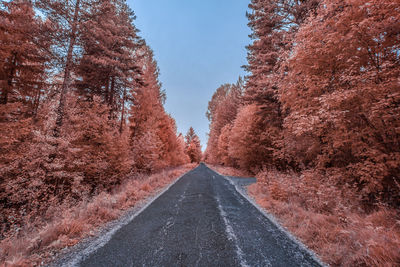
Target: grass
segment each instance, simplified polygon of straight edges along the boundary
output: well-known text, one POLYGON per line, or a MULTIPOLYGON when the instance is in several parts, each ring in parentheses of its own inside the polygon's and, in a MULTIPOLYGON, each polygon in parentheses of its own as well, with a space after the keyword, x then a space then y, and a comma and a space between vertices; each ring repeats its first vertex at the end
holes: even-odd
MULTIPOLYGON (((277 218, 279 222, 307 246, 318 254, 323 261, 331 266, 400 266, 400 215, 398 211, 384 206, 378 206, 372 211, 367 213, 361 207, 361 203, 356 191, 345 187, 339 188, 330 181, 329 177, 325 177, 314 171, 306 171, 301 174, 291 173, 284 173, 272 170, 260 172, 257 176, 257 183, 249 186, 248 191, 258 204, 277 218)), ((241 171, 219 166, 215 169, 224 175, 243 176, 241 171)))
POLYGON ((143 175, 137 175, 126 180, 124 183, 111 193, 102 193, 88 201, 83 201, 73 208, 53 207, 59 212, 54 213, 63 215, 60 217, 55 216, 45 225, 38 228, 27 225, 16 234, 0 241, 0 267, 19 266, 38 266, 48 262, 54 258, 61 249, 72 246, 76 244, 85 238, 95 234, 99 229, 107 223, 123 215, 123 213, 143 200, 153 195, 160 190, 194 167, 194 164, 188 164, 183 166, 163 171, 149 176, 143 175))

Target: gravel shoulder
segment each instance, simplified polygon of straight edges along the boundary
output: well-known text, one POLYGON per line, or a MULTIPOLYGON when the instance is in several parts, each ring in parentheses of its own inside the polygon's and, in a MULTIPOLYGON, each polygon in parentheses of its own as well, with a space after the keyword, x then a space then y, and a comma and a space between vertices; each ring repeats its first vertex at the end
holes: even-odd
POLYGON ((87 241, 85 245, 79 246, 65 258, 57 262, 51 266, 217 266, 323 266, 316 256, 281 227, 274 219, 253 203, 246 193, 246 185, 256 182, 255 178, 223 177, 203 164, 199 166, 181 177, 162 192, 143 206, 132 210, 121 219, 110 225, 99 237, 87 241))
POLYGON ((158 190, 150 197, 137 202, 134 206, 125 212, 124 215, 117 219, 108 223, 103 227, 97 230, 93 235, 83 240, 74 246, 63 249, 58 255, 56 259, 48 265, 48 267, 69 266, 79 266, 80 261, 81 261, 99 248, 105 245, 118 230, 126 225, 134 219, 139 214, 144 210, 154 201, 168 190, 172 186, 180 180, 185 174, 183 174, 170 184, 158 190))
POLYGON ((280 224, 276 218, 266 210, 258 205, 248 192, 247 187, 252 184, 257 182, 257 179, 254 177, 243 177, 229 176, 221 174, 215 171, 215 172, 224 177, 234 186, 237 192, 241 194, 243 198, 244 198, 250 203, 268 220, 278 229, 290 239, 293 243, 297 245, 299 249, 304 251, 309 254, 315 263, 321 266, 328 266, 323 262, 321 261, 317 255, 299 240, 280 224))

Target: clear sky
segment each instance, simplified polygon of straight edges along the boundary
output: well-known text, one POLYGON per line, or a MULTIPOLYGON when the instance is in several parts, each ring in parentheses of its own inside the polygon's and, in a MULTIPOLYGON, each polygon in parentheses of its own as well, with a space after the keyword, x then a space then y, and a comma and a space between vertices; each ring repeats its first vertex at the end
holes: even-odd
POLYGON ((235 83, 240 75, 244 77, 245 73, 241 66, 246 64, 246 53, 245 46, 250 43, 249 35, 251 30, 247 27, 246 9, 250 0, 127 0, 137 17, 135 25, 140 29, 140 34, 153 50, 161 72, 160 80, 167 94, 166 111, 175 118, 179 132, 185 134, 190 126, 194 128, 201 140, 203 151, 206 147, 208 128, 208 121, 205 115, 208 103, 214 92, 222 83, 235 83))

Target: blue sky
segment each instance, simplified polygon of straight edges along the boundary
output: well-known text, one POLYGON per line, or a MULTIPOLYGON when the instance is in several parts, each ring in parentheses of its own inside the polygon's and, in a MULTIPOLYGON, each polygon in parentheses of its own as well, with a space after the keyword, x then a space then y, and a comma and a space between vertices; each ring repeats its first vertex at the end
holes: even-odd
POLYGON ((245 15, 249 0, 126 0, 136 14, 137 18, 135 25, 140 29, 140 34, 147 42, 153 50, 161 72, 160 80, 167 94, 166 111, 175 118, 179 132, 185 134, 191 125, 200 137, 203 149, 206 147, 208 127, 209 123, 205 115, 208 103, 213 93, 223 83, 235 83, 239 76, 244 76, 246 72, 240 67, 246 63, 246 53, 245 46, 250 43, 249 35, 251 30, 247 27, 247 19, 245 15))

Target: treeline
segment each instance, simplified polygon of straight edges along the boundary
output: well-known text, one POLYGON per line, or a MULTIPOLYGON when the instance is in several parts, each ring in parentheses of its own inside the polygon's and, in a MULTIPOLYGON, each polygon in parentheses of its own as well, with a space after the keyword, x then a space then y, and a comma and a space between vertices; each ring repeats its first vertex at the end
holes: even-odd
POLYGON ((248 64, 245 68, 249 74, 245 80, 233 85, 227 84, 218 88, 209 104, 207 116, 210 121, 210 133, 205 157, 207 161, 241 168, 255 173, 264 168, 274 168, 281 171, 292 170, 298 171, 313 170, 327 177, 338 186, 345 186, 356 192, 367 206, 381 202, 397 207, 400 203, 400 7, 398 1, 382 0, 356 1, 316 0, 299 1, 283 0, 252 0, 248 16, 253 42, 248 47, 248 64))
POLYGON ((158 79, 159 71, 151 50, 139 35, 134 23, 135 16, 124 0, 73 0, 69 1, 51 0, 14 0, 1 2, 0 7, 0 215, 2 234, 12 227, 17 228, 25 222, 33 223, 37 218, 44 219, 52 216, 50 206, 69 206, 104 191, 110 191, 130 174, 141 172, 152 172, 166 167, 184 164, 190 160, 186 152, 186 145, 182 135, 178 136, 174 119, 165 112, 163 105, 166 96, 158 79))

